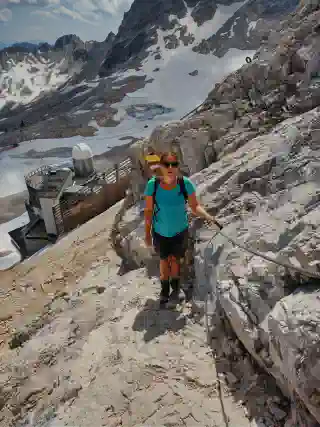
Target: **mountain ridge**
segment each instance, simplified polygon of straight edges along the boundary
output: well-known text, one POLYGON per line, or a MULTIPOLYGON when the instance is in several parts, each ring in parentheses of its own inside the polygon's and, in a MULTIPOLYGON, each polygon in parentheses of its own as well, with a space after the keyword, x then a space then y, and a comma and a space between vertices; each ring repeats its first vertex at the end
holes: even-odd
MULTIPOLYGON (((8 65, 6 55, 0 53, 0 87, 4 93, 0 115, 0 133, 8 129, 17 132, 22 119, 26 124, 24 132, 15 137, 24 139, 47 138, 80 135, 94 135, 101 128, 94 123, 102 123, 106 126, 121 128, 123 120, 130 121, 137 102, 127 97, 131 94, 140 99, 146 117, 157 117, 168 109, 175 112, 170 118, 176 119, 204 100, 210 90, 224 75, 243 63, 245 56, 253 54, 264 38, 279 21, 280 17, 275 15, 275 10, 284 16, 299 0, 283 0, 279 2, 262 0, 257 2, 225 0, 218 2, 206 0, 157 0, 147 3, 141 0, 135 0, 125 14, 116 34, 110 33, 103 42, 84 42, 75 34, 66 34, 58 38, 53 45, 43 44, 41 53, 13 53, 11 59, 15 64, 8 65), (193 89, 183 110, 177 102, 186 91, 193 89)), ((0 138, 0 144, 10 144, 10 139, 4 133, 0 138)), ((146 135, 144 131, 129 136, 140 137, 146 135)), ((149 125, 147 119, 141 129, 149 125)))

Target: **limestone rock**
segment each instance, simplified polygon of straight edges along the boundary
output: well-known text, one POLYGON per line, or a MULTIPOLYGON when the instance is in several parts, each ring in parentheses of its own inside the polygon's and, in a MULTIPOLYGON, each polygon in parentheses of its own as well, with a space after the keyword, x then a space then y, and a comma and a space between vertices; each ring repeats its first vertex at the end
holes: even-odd
MULTIPOLYGON (((212 243, 210 252, 199 244, 196 265, 197 277, 201 277, 199 272, 206 269, 215 296, 241 342, 264 369, 273 375, 285 395, 290 396, 293 389, 314 417, 320 421, 317 396, 319 369, 317 355, 319 351, 317 330, 320 324, 317 302, 320 297, 318 290, 299 290, 299 281, 289 280, 283 268, 234 247, 218 235, 212 243)), ((305 176, 307 168, 298 175, 293 172, 300 162, 308 164, 318 151, 309 147, 306 136, 300 143, 299 155, 291 153, 296 140, 289 137, 294 122, 300 133, 309 126, 309 121, 319 119, 320 112, 318 108, 294 120, 290 119, 277 126, 277 132, 253 139, 233 153, 233 165, 238 164, 239 169, 219 187, 218 194, 213 191, 217 177, 212 172, 212 178, 208 180, 210 167, 206 172, 206 184, 202 186, 202 193, 206 202, 211 202, 223 217, 227 216, 229 225, 224 232, 251 247, 276 259, 299 265, 311 271, 318 255, 315 249, 319 244, 317 234, 320 219, 319 212, 311 202, 319 191, 316 177, 307 184, 305 176), (251 204, 243 205, 243 196, 247 190, 252 195, 255 190, 263 197, 251 204), (265 186, 265 182, 275 176, 280 180, 276 186, 265 186), (312 216, 318 219, 311 230, 308 218, 312 216), (281 188, 287 188, 285 196, 281 188), (226 195, 235 194, 231 199, 226 195)))
MULTIPOLYGON (((192 176, 202 203, 227 225, 224 229, 225 233, 251 248, 259 251, 274 259, 301 266, 311 271, 316 271, 320 245, 318 234, 320 220, 317 202, 319 191, 317 165, 319 146, 313 143, 313 132, 320 120, 320 110, 317 108, 297 117, 280 122, 273 131, 256 136, 259 131, 244 132, 240 129, 231 129, 212 143, 219 154, 216 162, 192 176)), ((201 227, 197 232, 197 243, 195 247, 195 276, 194 301, 200 310, 206 300, 212 320, 208 327, 213 331, 219 323, 214 317, 219 306, 241 343, 262 368, 273 376, 285 396, 292 399, 292 392, 296 396, 292 408, 296 408, 298 399, 302 402, 294 416, 298 426, 312 425, 312 417, 319 420, 318 394, 318 329, 320 319, 316 305, 319 298, 318 290, 298 290, 302 283, 293 274, 289 275, 283 267, 237 248, 220 235, 213 238, 212 232, 201 227), (309 409, 310 415, 303 409, 303 405, 309 409)), ((127 257, 133 257, 136 264, 145 263, 150 256, 143 244, 144 234, 143 224, 138 225, 138 215, 133 210, 127 214, 127 222, 123 229, 123 243, 127 257)), ((179 136, 181 150, 188 145, 186 141, 198 132, 204 139, 203 122, 208 118, 202 114, 190 121, 198 130, 190 129, 186 123, 181 124, 181 134, 177 124, 158 131, 158 142, 173 132, 179 136)), ((273 417, 281 417, 285 414, 281 408, 273 407, 273 417)), ((226 342, 223 353, 232 355, 235 350, 226 342)), ((184 158, 188 159, 188 151, 184 152, 184 158)), ((194 150, 189 159, 196 155, 194 150)))
POLYGON ((318 327, 320 320, 320 292, 316 290, 311 290, 298 289, 295 293, 284 298, 278 302, 268 316, 268 320, 270 348, 273 360, 276 362, 284 377, 289 379, 291 386, 305 403, 310 412, 318 421, 320 418, 319 399, 320 379, 320 362, 319 358, 320 348, 320 343, 318 327))

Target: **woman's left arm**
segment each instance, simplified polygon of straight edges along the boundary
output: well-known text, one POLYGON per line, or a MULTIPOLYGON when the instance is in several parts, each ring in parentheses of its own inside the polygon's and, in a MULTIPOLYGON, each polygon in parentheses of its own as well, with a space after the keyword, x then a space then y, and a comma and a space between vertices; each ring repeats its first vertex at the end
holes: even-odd
POLYGON ((196 194, 194 191, 193 193, 188 196, 188 203, 190 208, 192 212, 195 216, 200 217, 210 222, 212 222, 216 224, 221 230, 223 228, 222 227, 215 218, 216 217, 211 216, 200 204, 197 199, 196 194))

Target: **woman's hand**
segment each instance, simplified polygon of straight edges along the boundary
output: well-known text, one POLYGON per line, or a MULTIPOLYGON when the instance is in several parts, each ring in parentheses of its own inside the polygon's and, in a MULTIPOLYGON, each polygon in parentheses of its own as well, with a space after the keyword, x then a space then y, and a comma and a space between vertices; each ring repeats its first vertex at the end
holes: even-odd
POLYGON ((210 216, 207 218, 206 219, 210 225, 213 224, 211 225, 216 225, 221 231, 223 227, 222 226, 215 218, 215 217, 210 216))
POLYGON ((216 224, 221 231, 222 227, 217 220, 206 211, 199 203, 196 197, 195 192, 188 197, 188 199, 189 207, 194 215, 202 218, 207 221, 211 224, 216 224))
POLYGON ((214 217, 213 217, 211 222, 217 226, 221 231, 223 227, 214 217))

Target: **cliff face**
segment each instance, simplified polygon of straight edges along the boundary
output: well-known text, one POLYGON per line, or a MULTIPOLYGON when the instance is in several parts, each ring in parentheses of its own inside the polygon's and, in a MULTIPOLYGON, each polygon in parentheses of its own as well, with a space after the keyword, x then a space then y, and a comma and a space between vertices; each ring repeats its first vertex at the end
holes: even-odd
MULTIPOLYGON (((252 139, 231 154, 224 156, 213 166, 197 174, 192 178, 199 184, 203 202, 216 212, 219 220, 225 225, 224 233, 244 245, 277 261, 283 261, 294 267, 289 270, 235 246, 219 235, 210 240, 214 234, 204 233, 204 229, 199 231, 196 247, 196 270, 198 299, 203 299, 209 291, 215 306, 227 318, 240 341, 259 364, 276 379, 284 394, 296 401, 302 401, 315 419, 320 420, 319 407, 316 398, 319 385, 319 360, 313 356, 319 351, 319 337, 314 328, 319 324, 319 279, 314 279, 306 274, 301 277, 293 270, 296 265, 316 274, 319 261, 319 226, 320 222, 319 201, 319 147, 316 134, 320 118, 320 110, 316 108, 305 114, 283 121, 271 132, 252 139), (298 129, 296 136, 292 137, 292 129, 298 129)), ((292 420, 292 425, 306 425, 307 416, 302 411, 296 423, 292 420)), ((217 334, 217 330, 213 327, 211 332, 214 338, 217 334)))
MULTIPOLYGON (((232 358, 233 372, 239 382, 246 374, 242 364, 243 354, 235 344, 219 332, 224 327, 237 337, 241 344, 262 369, 272 376, 292 405, 291 415, 286 420, 285 426, 315 426, 320 420, 319 392, 320 386, 320 364, 317 355, 320 350, 319 274, 320 254, 320 172, 319 153, 320 102, 319 57, 320 37, 318 24, 320 16, 319 3, 304 2, 276 31, 272 32, 251 63, 230 75, 212 90, 201 112, 188 119, 155 129, 150 138, 132 148, 132 159, 138 159, 148 147, 160 150, 176 149, 197 186, 200 199, 224 226, 224 233, 255 251, 292 266, 287 269, 235 246, 214 231, 195 223, 195 300, 199 305, 210 296, 213 314, 210 331, 212 342, 221 358, 232 358), (307 273, 300 275, 294 270, 295 265, 305 269, 307 273)), ((143 226, 134 210, 129 210, 119 225, 123 254, 138 264, 149 258, 143 244, 143 226)))
MULTIPOLYGON (((194 52, 198 52, 204 55, 213 54, 222 58, 228 50, 232 48, 252 50, 260 47, 261 41, 270 28, 284 16, 294 10, 299 0, 289 0, 274 2, 264 0, 243 2, 231 0, 218 1, 202 0, 173 1, 169 0, 155 0, 148 2, 135 0, 129 11, 125 14, 112 48, 102 65, 100 72, 101 77, 108 75, 118 68, 136 67, 150 54, 150 48, 158 42, 158 29, 169 33, 166 38, 167 47, 174 51, 180 46, 189 46, 194 52), (193 20, 194 24, 192 28, 188 25, 193 20), (202 34, 199 39, 198 34, 202 34)), ((160 57, 163 52, 157 52, 160 57)))
POLYGON ((146 129, 179 117, 204 99, 213 85, 244 62, 246 56, 254 53, 269 33, 297 4, 297 0, 280 0, 276 3, 265 0, 236 1, 226 0, 219 2, 204 0, 173 1, 165 0, 140 1, 136 0, 125 15, 116 35, 111 32, 104 42, 84 42, 72 34, 61 36, 52 47, 45 43, 38 46, 15 46, 0 52, 0 132, 6 132, 0 136, 0 146, 10 146, 12 140, 25 140, 45 138, 60 138, 78 135, 89 136, 96 134, 94 123, 101 127, 118 128, 114 133, 114 143, 121 143, 122 126, 132 132, 131 137, 140 138, 150 134, 146 129), (18 127, 22 119, 26 124, 25 132, 21 134, 18 127), (134 97, 129 95, 137 91, 134 97))

